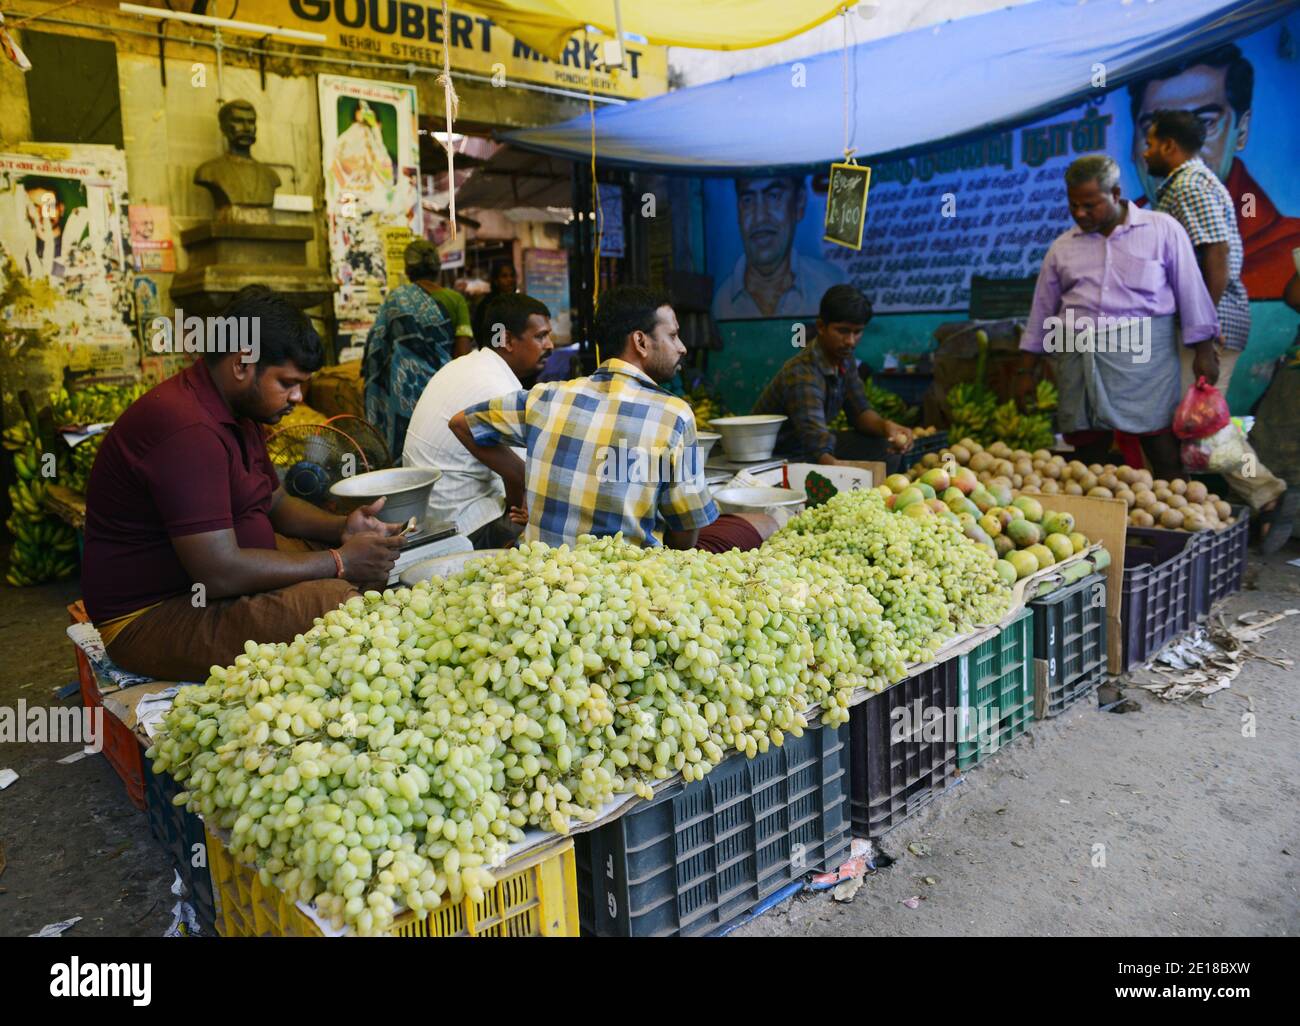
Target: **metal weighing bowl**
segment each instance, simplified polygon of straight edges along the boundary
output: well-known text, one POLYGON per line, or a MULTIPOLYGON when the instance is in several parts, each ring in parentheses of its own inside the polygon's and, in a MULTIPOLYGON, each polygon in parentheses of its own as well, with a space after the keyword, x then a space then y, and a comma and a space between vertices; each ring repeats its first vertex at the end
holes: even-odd
POLYGON ((340 480, 330 487, 330 492, 340 512, 347 513, 360 506, 368 504, 381 497, 387 497, 387 502, 377 515, 379 520, 389 523, 404 523, 414 516, 419 526, 423 526, 427 511, 428 499, 434 484, 442 475, 442 471, 434 468, 399 467, 360 474, 340 480))
POLYGON ((468 561, 482 557, 495 556, 506 549, 485 549, 466 552, 459 552, 423 560, 408 567, 399 576, 400 583, 409 587, 436 577, 444 578, 463 570, 468 561))
POLYGON ((719 434, 714 432, 697 432, 697 446, 700 452, 702 462, 707 463, 716 444, 723 437, 719 434))
POLYGON ((717 418, 711 419, 710 426, 721 435, 723 449, 730 460, 738 462, 753 462, 765 460, 771 457, 781 425, 788 419, 785 415, 749 415, 743 416, 717 418))
POLYGON ((730 487, 713 492, 714 501, 722 513, 763 513, 772 514, 774 510, 784 509, 792 514, 800 512, 806 503, 806 493, 800 490, 770 487, 730 487))

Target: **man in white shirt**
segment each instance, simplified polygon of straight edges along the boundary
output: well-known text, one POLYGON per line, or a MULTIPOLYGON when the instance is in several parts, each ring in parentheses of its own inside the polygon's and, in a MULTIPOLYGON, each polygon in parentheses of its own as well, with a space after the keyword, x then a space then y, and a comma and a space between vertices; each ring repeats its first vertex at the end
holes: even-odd
POLYGON ((454 522, 460 532, 477 548, 505 547, 517 537, 523 525, 505 510, 505 494, 501 478, 472 456, 448 428, 448 419, 471 405, 519 391, 522 379, 536 375, 552 352, 550 313, 544 303, 521 293, 502 293, 492 297, 485 318, 485 330, 479 348, 446 364, 430 380, 413 411, 403 451, 403 465, 438 468, 444 472, 429 495, 428 523, 454 522))

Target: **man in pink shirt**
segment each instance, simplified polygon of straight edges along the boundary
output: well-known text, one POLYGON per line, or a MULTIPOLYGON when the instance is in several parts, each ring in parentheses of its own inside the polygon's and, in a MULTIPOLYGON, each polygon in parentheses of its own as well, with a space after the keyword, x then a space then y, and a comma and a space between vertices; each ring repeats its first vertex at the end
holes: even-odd
POLYGON ((1052 362, 1061 396, 1057 423, 1084 463, 1103 462, 1114 430, 1137 435, 1157 477, 1175 478, 1182 472, 1177 441, 1169 430, 1181 395, 1180 346, 1195 346, 1194 369, 1212 379, 1218 374, 1214 344, 1220 333, 1214 304, 1206 288, 1189 237, 1174 218, 1121 200, 1118 165, 1106 155, 1077 158, 1065 174, 1070 213, 1076 225, 1054 240, 1045 257, 1037 281, 1032 309, 1019 347, 1027 352, 1046 353, 1052 362))

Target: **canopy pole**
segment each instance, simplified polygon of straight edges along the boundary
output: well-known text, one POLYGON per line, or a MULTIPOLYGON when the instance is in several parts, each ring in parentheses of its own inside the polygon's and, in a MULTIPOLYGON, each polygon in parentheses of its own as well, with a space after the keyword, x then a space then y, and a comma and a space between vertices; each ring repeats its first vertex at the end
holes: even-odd
MULTIPOLYGON (((444 148, 447 161, 448 175, 450 235, 452 241, 456 240, 458 236, 456 210, 456 185, 454 175, 454 150, 453 129, 454 117, 458 115, 458 97, 453 84, 450 65, 450 43, 444 41, 443 70, 436 80, 443 86, 446 127, 446 137, 444 141, 444 148)), ((449 40, 450 14, 448 0, 442 0, 442 9, 444 40, 449 40)))
MULTIPOLYGON (((592 229, 594 235, 592 301, 593 316, 598 300, 600 288, 600 260, 603 225, 603 212, 600 207, 598 187, 596 176, 596 137, 594 95, 594 69, 588 66, 588 87, 590 138, 590 164, 592 208, 590 214, 592 229)), ((584 28, 584 56, 589 54, 589 36, 584 28)), ((594 339, 597 367, 601 363, 599 341, 594 339)))

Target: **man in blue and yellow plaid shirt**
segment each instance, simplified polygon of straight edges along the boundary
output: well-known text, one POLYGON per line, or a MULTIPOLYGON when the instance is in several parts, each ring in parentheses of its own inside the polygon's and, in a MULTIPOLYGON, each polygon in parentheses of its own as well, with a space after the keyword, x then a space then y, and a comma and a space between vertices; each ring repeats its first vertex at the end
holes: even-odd
POLYGON ((658 545, 653 533, 661 523, 665 544, 673 549, 700 548, 712 551, 754 548, 777 526, 772 518, 761 515, 719 515, 708 489, 697 444, 694 415, 686 403, 660 386, 676 374, 686 350, 679 338, 677 317, 667 299, 639 286, 620 286, 603 295, 596 314, 594 336, 603 352, 617 354, 603 362, 589 378, 544 384, 472 406, 449 420, 451 430, 472 454, 504 479, 507 505, 527 509, 526 538, 556 545, 575 542, 580 535, 608 536, 621 532, 627 540, 644 545, 658 545), (509 451, 512 446, 526 449, 526 463, 509 451))

